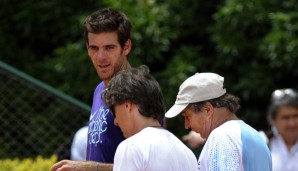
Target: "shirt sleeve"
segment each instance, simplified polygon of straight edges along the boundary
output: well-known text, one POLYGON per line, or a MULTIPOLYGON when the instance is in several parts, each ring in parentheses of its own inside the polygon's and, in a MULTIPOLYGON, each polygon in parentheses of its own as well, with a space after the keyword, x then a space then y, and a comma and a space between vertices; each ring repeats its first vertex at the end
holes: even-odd
POLYGON ((144 167, 143 162, 143 157, 141 149, 139 148, 133 144, 128 143, 124 141, 123 142, 119 144, 118 148, 117 148, 115 156, 114 161, 113 171, 135 171, 144 170, 143 167, 144 167))
POLYGON ((232 138, 227 136, 228 135, 219 135, 213 140, 212 149, 209 154, 208 157, 208 163, 210 171, 219 171, 236 170, 240 170, 241 166, 240 167, 241 159, 241 152, 239 148, 232 138))

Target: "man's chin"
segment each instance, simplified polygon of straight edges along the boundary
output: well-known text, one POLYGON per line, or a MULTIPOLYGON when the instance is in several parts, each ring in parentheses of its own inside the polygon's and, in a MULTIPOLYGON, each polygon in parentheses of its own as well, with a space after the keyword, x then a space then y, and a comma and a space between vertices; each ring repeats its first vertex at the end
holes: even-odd
POLYGON ((109 81, 112 77, 112 75, 107 73, 102 73, 98 74, 99 78, 104 81, 109 81))

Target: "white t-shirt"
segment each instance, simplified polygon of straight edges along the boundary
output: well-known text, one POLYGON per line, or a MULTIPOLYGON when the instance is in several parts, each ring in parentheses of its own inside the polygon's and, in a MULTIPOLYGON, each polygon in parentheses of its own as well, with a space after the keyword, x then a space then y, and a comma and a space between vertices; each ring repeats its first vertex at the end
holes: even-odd
POLYGON ((114 163, 113 170, 116 171, 198 171, 198 166, 196 158, 192 151, 175 136, 167 130, 161 128, 157 128, 147 127, 138 133, 128 138, 119 144, 114 159, 114 163))
POLYGON ((266 144, 260 135, 256 130, 240 120, 233 120, 224 123, 212 131, 207 140, 201 153, 198 161, 199 165, 199 170, 206 171, 267 171, 271 171, 272 167, 272 164, 270 152, 266 144))
POLYGON ((298 138, 294 146, 289 150, 288 150, 286 145, 283 139, 279 133, 277 131, 275 127, 274 126, 273 131, 274 136, 270 139, 270 143, 267 137, 262 130, 260 132, 263 136, 264 140, 268 143, 269 143, 269 147, 271 151, 272 159, 272 171, 298 171, 298 138))
POLYGON ((82 161, 86 160, 87 144, 88 126, 85 126, 81 128, 75 133, 71 147, 71 160, 82 160, 82 161))

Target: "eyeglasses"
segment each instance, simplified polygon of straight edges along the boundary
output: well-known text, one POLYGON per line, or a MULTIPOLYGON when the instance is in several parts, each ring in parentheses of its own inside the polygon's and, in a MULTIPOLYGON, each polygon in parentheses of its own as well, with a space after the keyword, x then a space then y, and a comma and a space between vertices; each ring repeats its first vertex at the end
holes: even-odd
POLYGON ((274 102, 284 99, 286 97, 290 97, 294 98, 298 97, 298 96, 297 92, 293 89, 288 88, 286 89, 281 89, 275 90, 272 94, 272 102, 274 102))

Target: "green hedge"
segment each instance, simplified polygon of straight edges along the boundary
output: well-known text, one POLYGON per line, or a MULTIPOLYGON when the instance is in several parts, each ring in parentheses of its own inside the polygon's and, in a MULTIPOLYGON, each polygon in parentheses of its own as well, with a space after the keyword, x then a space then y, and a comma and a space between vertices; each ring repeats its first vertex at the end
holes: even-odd
POLYGON ((18 159, 20 158, 10 159, 1 159, 0 161, 0 165, 1 171, 48 171, 53 164, 57 162, 57 157, 58 156, 54 155, 49 158, 45 158, 41 156, 36 157, 35 159, 30 158, 18 159))

